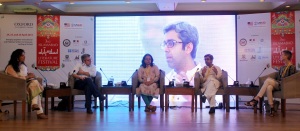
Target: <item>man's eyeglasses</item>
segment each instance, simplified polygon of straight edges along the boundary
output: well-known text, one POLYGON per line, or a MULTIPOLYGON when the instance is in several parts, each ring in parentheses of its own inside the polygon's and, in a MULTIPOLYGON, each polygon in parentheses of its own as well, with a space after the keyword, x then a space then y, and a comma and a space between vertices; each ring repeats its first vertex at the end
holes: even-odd
POLYGON ((91 61, 91 59, 85 59, 87 60, 83 60, 86 61, 91 61))
POLYGON ((165 47, 170 48, 174 47, 174 45, 178 43, 182 43, 184 42, 179 42, 175 40, 169 40, 167 41, 163 41, 165 42, 161 44, 161 48, 164 49, 165 47))

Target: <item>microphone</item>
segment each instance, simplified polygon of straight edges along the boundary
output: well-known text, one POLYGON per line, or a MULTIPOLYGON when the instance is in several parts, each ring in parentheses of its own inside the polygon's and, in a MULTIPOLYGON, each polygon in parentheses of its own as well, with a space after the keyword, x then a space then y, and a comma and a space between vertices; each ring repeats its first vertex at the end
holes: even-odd
MULTIPOLYGON (((70 87, 69 82, 70 77, 73 77, 69 74, 68 73, 68 78, 66 82, 60 82, 60 87, 61 89, 68 88, 70 87), (67 85, 68 83, 68 87, 67 85), (67 84, 66 85, 66 83, 67 83, 67 84)), ((74 69, 72 74, 75 73, 76 69, 75 71, 74 69)))
POLYGON ((252 87, 256 86, 254 85, 257 80, 267 68, 268 67, 265 67, 255 80, 255 81, 251 83, 251 87, 252 87))
POLYGON ((107 80, 108 82, 108 78, 103 71, 101 67, 100 69, 103 73, 107 80))
POLYGON ((134 74, 137 70, 137 68, 134 73, 131 75, 127 81, 121 81, 121 86, 127 86, 128 81, 132 78, 134 74))
MULTIPOLYGON (((234 82, 233 85, 235 86, 239 86, 239 81, 235 81, 229 74, 226 75, 234 82)), ((224 71, 223 68, 222 71, 224 71)))
POLYGON ((165 78, 169 81, 169 85, 166 86, 170 87, 174 87, 175 85, 174 80, 175 82, 175 79, 171 81, 167 76, 165 78))
POLYGON ((113 86, 113 81, 110 81, 102 69, 102 68, 99 69, 102 71, 108 82, 107 86, 113 86))
POLYGON ((39 71, 37 67, 35 67, 35 70, 37 70, 39 74, 43 77, 46 84, 46 88, 48 88, 47 80, 45 76, 39 71))
POLYGON ((196 72, 198 72, 199 68, 197 68, 197 69, 189 81, 184 81, 183 84, 184 87, 190 87, 189 83, 193 80, 194 77, 196 72))

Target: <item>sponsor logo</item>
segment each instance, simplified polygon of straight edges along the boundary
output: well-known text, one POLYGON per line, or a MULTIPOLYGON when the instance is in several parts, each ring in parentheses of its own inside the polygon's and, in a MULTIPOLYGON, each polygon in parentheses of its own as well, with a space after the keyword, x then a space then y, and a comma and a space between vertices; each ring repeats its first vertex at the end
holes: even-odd
POLYGON ((15 28, 33 28, 34 24, 33 23, 21 22, 16 22, 18 23, 14 23, 15 28))
POLYGON ((74 57, 76 58, 73 60, 78 61, 80 60, 80 56, 78 55, 74 57))
POLYGON ((269 57, 267 56, 261 56, 261 59, 269 59, 269 57))
POLYGON ((83 24, 79 23, 64 23, 64 27, 67 28, 72 28, 76 29, 76 28, 80 29, 83 28, 83 24))
POLYGON ((83 48, 81 54, 85 54, 85 48, 83 48))
POLYGON ((79 40, 73 40, 72 43, 74 46, 78 46, 79 44, 79 40))
POLYGON ((247 40, 243 38, 241 40, 240 38, 239 44, 242 46, 246 46, 247 44, 247 40))
POLYGON ((267 23, 265 22, 267 21, 250 21, 252 22, 247 22, 247 25, 250 27, 265 27, 267 23))
POLYGON ((257 59, 264 60, 264 59, 268 59, 270 57, 266 56, 257 56, 257 59))
POLYGON ((260 39, 260 42, 264 42, 264 39, 260 39))
POLYGON ((257 56, 257 59, 261 60, 262 59, 261 56, 257 56))
POLYGON ((71 45, 71 41, 69 39, 65 39, 64 41, 63 39, 63 44, 65 47, 69 47, 71 45))
POLYGON ((91 44, 86 40, 83 41, 83 46, 89 46, 91 44))
POLYGON ((242 54, 242 56, 240 60, 241 61, 247 61, 246 55, 244 54, 242 54))
POLYGON ((65 55, 64 60, 62 61, 66 62, 70 62, 71 61, 69 57, 69 55, 65 55))
POLYGON ((254 48, 250 48, 248 49, 244 49, 244 52, 247 53, 254 53, 256 50, 254 48))
POLYGON ((68 53, 79 53, 79 49, 68 49, 68 53))
POLYGON ((255 42, 257 40, 253 39, 249 39, 249 42, 255 42))
POLYGON ((253 61, 257 60, 256 59, 256 55, 252 55, 250 59, 253 61))
POLYGON ((64 23, 64 27, 70 27, 72 25, 69 23, 64 23))
POLYGON ((258 53, 262 53, 262 47, 258 47, 257 52, 258 53))

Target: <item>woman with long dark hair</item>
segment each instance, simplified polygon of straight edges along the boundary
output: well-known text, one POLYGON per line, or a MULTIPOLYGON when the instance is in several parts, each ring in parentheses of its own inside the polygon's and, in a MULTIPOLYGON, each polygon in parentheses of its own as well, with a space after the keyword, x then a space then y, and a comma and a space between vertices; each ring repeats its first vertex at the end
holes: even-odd
POLYGON ((158 68, 153 62, 153 57, 149 54, 145 54, 141 62, 142 63, 138 71, 138 79, 141 84, 140 85, 138 89, 137 87, 137 93, 138 97, 140 94, 146 104, 145 111, 145 112, 149 112, 150 111, 155 112, 156 110, 156 106, 153 106, 149 104, 152 102, 153 98, 156 98, 157 100, 159 93, 159 89, 157 83, 156 83, 159 79, 159 77, 160 73, 158 68))
POLYGON ((25 59, 25 51, 22 49, 16 49, 11 55, 9 62, 5 69, 5 73, 14 77, 15 77, 26 80, 27 82, 27 88, 28 102, 31 103, 32 108, 33 112, 35 110, 37 110, 37 118, 40 119, 47 119, 47 117, 43 112, 43 111, 41 103, 41 95, 44 89, 41 85, 35 78, 36 78, 34 74, 32 73, 28 73, 26 64, 24 63, 25 59))

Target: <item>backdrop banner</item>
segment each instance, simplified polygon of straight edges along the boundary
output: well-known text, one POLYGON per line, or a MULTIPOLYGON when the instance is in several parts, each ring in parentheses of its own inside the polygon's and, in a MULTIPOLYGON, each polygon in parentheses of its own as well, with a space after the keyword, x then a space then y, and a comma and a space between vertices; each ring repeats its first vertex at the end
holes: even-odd
POLYGON ((0 70, 4 70, 13 51, 17 49, 24 49, 26 58, 25 61, 29 72, 33 72, 36 76, 41 77, 41 73, 45 76, 49 85, 59 86, 59 82, 66 82, 68 79, 68 75, 72 70, 75 64, 81 63, 80 58, 81 54, 87 53, 91 55, 92 59, 94 59, 94 16, 70 16, 48 15, 0 15, 0 61, 1 59, 0 70), (39 70, 35 70, 36 66, 39 70), (40 73, 37 71, 41 70, 40 73))
POLYGON ((295 43, 295 15, 294 11, 286 11, 284 12, 272 12, 271 15, 271 47, 272 63, 272 67, 275 68, 279 68, 279 67, 284 65, 284 64, 281 60, 281 52, 284 50, 288 50, 292 52, 293 53, 292 62, 292 63, 296 64, 295 62, 296 58, 295 43))
POLYGON ((37 53, 36 51, 37 60, 36 58, 37 68, 43 71, 48 70, 53 71, 57 70, 60 66, 60 18, 59 16, 51 15, 38 15, 37 18, 37 53))

